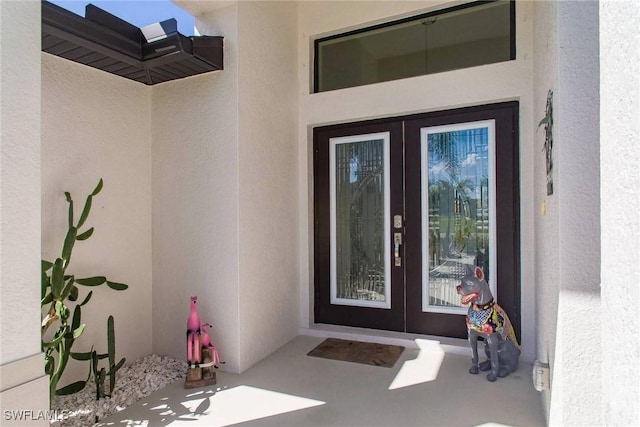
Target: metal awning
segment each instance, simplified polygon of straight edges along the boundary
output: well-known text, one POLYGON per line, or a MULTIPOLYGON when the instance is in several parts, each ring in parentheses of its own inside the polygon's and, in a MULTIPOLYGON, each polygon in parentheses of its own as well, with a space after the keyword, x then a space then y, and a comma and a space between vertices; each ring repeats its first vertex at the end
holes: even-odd
POLYGON ((133 80, 150 85, 223 69, 223 36, 195 36, 187 37, 177 32, 177 20, 172 19, 143 28, 139 28, 91 4, 87 5, 84 18, 47 1, 42 1, 42 51, 133 80))

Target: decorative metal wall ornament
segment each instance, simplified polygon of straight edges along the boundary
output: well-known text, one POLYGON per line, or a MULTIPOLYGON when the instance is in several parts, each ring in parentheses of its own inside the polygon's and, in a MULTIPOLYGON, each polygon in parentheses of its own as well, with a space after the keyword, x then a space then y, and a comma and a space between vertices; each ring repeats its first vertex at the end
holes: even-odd
POLYGON ((553 179, 552 175, 553 163, 552 151, 553 145, 553 91, 549 89, 547 97, 545 117, 539 122, 538 128, 543 125, 545 130, 545 141, 543 146, 543 150, 545 153, 547 181, 547 195, 553 195, 553 179))

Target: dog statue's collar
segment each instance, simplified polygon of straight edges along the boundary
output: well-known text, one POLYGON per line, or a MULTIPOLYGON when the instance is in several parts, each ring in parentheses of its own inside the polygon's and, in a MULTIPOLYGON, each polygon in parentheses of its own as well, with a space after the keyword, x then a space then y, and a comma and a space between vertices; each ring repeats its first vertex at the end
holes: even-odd
POLYGON ((493 299, 491 299, 488 303, 481 305, 473 303, 473 309, 476 310, 484 311, 489 309, 495 305, 495 300, 493 299))

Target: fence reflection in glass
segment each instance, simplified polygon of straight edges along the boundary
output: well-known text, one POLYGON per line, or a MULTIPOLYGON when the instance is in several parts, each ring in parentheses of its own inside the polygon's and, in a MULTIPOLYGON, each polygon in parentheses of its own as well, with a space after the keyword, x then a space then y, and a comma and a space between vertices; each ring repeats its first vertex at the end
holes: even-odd
POLYGON ((492 123, 487 124, 491 126, 471 127, 455 129, 437 128, 425 129, 422 142, 423 172, 422 196, 423 200, 423 276, 426 311, 439 311, 428 309, 435 307, 462 307, 456 289, 461 277, 465 275, 469 266, 481 266, 487 278, 491 277, 490 265, 491 243, 490 222, 491 192, 490 141, 493 135, 492 123))

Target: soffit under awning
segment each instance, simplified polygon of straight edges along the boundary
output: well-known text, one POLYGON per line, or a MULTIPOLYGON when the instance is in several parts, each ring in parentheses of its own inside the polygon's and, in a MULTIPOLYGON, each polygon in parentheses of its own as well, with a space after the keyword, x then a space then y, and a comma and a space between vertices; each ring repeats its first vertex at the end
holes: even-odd
POLYGON ((150 85, 223 69, 223 36, 184 36, 177 31, 177 22, 173 19, 142 28, 137 27, 91 4, 86 6, 85 18, 47 1, 42 1, 42 51, 113 74, 150 85))

